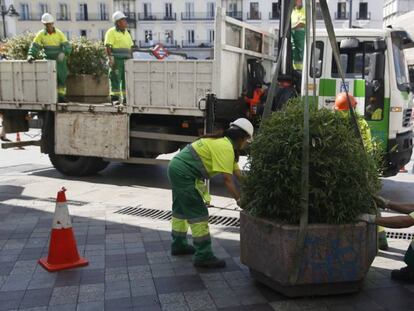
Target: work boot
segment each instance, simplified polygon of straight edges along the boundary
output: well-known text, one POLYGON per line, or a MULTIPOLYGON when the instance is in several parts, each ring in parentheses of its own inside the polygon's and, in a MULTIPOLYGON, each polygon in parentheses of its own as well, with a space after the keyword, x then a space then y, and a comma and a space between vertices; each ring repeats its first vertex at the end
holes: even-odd
POLYGON ((111 101, 114 105, 115 103, 119 104, 119 96, 111 95, 111 101))
POLYGON ((214 256, 215 257, 209 258, 211 259, 200 261, 202 260, 196 260, 194 261, 194 265, 195 267, 208 268, 223 268, 226 266, 226 262, 222 259, 220 259, 214 256))
POLYGON ((12 141, 5 136, 0 136, 0 140, 6 142, 10 142, 12 141))
POLYGON ((186 247, 177 249, 171 249, 171 255, 175 256, 184 255, 191 255, 195 253, 195 248, 191 245, 187 245, 186 247))
POLYGON ((407 266, 405 267, 404 267, 399 270, 392 270, 391 274, 391 278, 397 280, 405 282, 414 283, 414 273, 407 266))

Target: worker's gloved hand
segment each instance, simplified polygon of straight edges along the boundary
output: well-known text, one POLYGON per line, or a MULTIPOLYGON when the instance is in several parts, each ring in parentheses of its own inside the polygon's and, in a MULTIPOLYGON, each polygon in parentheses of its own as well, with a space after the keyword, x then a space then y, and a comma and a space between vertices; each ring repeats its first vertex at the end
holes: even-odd
POLYGON ((58 61, 62 62, 65 58, 65 54, 62 52, 58 54, 57 59, 58 61))
POLYGON ((33 63, 35 60, 35 58, 31 55, 30 54, 27 58, 27 60, 29 63, 33 63))
POLYGON ((361 221, 371 224, 375 224, 376 219, 376 215, 370 214, 362 214, 356 218, 360 221, 361 221))
POLYGON ((114 68, 115 64, 115 60, 114 56, 109 56, 108 59, 108 64, 110 68, 114 68))
POLYGON ((387 207, 390 202, 390 200, 383 198, 384 197, 374 195, 373 197, 375 201, 378 206, 378 207, 385 208, 383 209, 387 208, 387 207))

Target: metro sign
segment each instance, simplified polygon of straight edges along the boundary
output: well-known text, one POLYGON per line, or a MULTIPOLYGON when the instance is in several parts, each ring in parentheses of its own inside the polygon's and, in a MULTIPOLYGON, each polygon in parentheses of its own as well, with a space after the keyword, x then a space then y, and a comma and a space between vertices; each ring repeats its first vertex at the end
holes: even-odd
POLYGON ((152 52, 153 54, 156 58, 161 60, 165 58, 169 55, 169 51, 160 43, 158 43, 152 48, 152 52))

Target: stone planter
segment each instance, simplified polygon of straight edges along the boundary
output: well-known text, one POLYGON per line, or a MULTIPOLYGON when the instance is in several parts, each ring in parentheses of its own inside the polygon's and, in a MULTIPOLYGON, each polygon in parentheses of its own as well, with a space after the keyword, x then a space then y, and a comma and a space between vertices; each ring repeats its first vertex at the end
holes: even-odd
POLYGON ((97 79, 92 75, 70 75, 67 80, 67 98, 72 101, 90 103, 107 103, 110 101, 109 96, 109 84, 108 77, 105 75, 97 79))
POLYGON ((304 252, 296 284, 289 284, 289 278, 295 254, 299 227, 291 225, 284 225, 264 219, 254 217, 245 212, 241 212, 240 219, 241 262, 250 268, 252 277, 279 292, 289 297, 327 295, 354 292, 359 290, 366 275, 377 253, 377 230, 375 225, 369 225, 361 222, 356 224, 342 225, 312 224, 308 226, 304 252))

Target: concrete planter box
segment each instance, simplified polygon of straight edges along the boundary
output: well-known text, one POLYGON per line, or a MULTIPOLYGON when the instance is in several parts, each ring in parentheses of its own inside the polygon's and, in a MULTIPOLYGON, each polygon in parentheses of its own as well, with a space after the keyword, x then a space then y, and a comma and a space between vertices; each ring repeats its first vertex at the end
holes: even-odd
POLYGON ((245 212, 241 212, 240 225, 241 262, 250 268, 252 277, 287 296, 292 297, 304 296, 327 295, 354 292, 359 290, 366 275, 377 253, 377 230, 375 225, 370 225, 361 222, 356 224, 340 225, 313 224, 308 226, 308 230, 303 257, 300 267, 297 283, 293 285, 288 282, 295 254, 299 227, 291 225, 284 225, 264 219, 254 217, 245 212))
POLYGON ((97 79, 92 75, 70 75, 67 80, 67 96, 69 100, 74 101, 80 102, 99 103, 105 103, 109 102, 109 84, 108 77, 104 75, 97 79))

